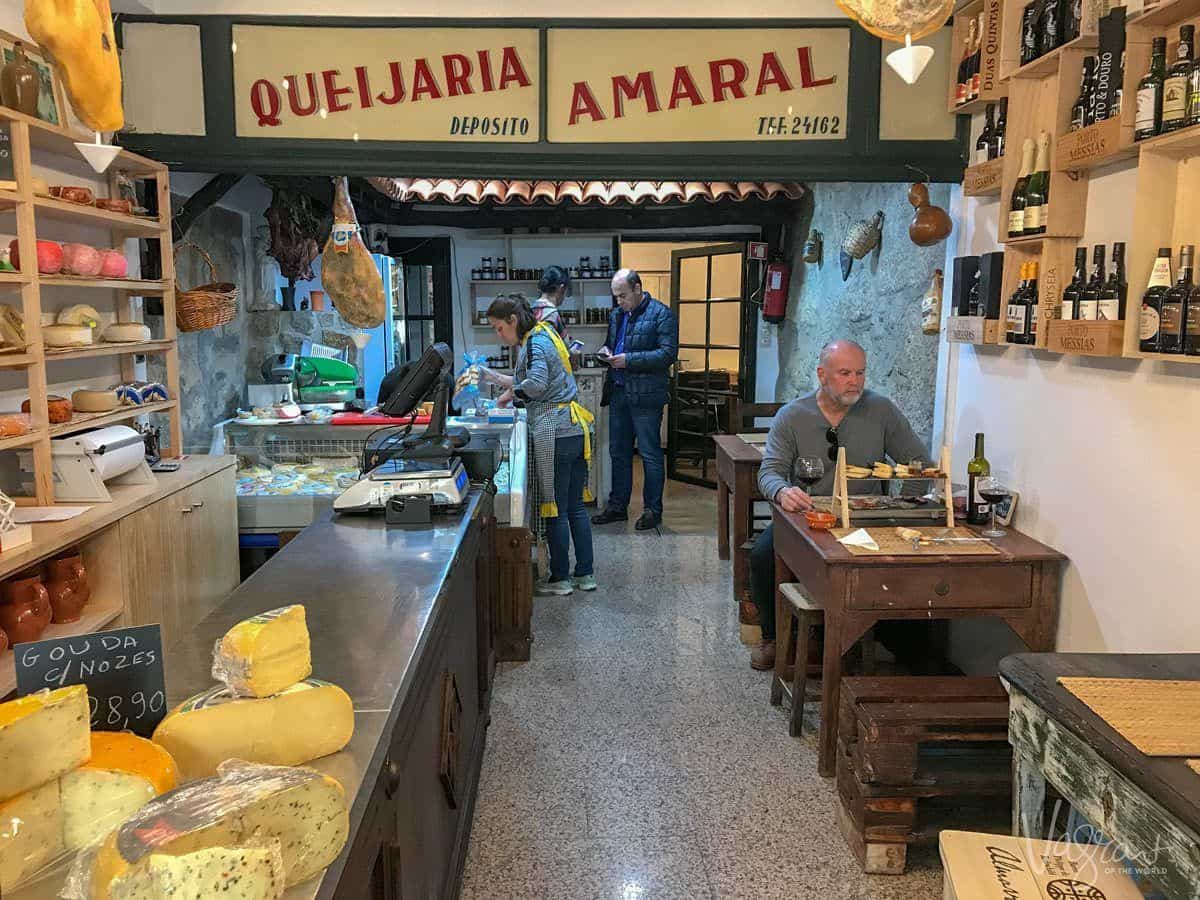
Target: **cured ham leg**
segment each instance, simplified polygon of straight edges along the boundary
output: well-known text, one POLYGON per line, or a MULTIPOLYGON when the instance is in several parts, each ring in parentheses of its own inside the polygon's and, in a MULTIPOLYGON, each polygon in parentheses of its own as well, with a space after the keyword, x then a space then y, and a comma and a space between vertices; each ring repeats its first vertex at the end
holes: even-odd
POLYGON ((349 195, 347 176, 334 177, 333 227, 323 250, 321 278, 323 288, 343 318, 353 326, 366 329, 375 328, 383 322, 386 314, 386 301, 381 277, 361 237, 357 220, 349 195))

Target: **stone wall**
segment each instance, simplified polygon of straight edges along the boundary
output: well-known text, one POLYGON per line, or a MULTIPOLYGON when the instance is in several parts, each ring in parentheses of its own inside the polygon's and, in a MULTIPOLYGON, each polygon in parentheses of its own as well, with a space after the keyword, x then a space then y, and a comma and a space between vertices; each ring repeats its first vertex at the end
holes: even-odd
MULTIPOLYGON (((912 243, 906 230, 914 212, 907 200, 908 184, 811 183, 810 202, 790 233, 792 239, 790 292, 787 321, 779 326, 779 376, 775 391, 776 400, 789 400, 817 388, 816 364, 821 346, 836 338, 851 338, 865 347, 868 357, 868 387, 891 398, 907 416, 917 434, 928 443, 932 434, 939 336, 921 333, 921 302, 935 270, 944 264, 945 243, 922 249, 912 243), (839 262, 841 245, 850 227, 860 220, 871 218, 878 209, 884 212, 883 236, 879 250, 854 263, 848 280, 843 282, 839 262), (825 244, 822 265, 803 263, 803 244, 810 227, 822 232, 825 244)), ((930 185, 931 203, 946 208, 949 204, 949 186, 930 185)))

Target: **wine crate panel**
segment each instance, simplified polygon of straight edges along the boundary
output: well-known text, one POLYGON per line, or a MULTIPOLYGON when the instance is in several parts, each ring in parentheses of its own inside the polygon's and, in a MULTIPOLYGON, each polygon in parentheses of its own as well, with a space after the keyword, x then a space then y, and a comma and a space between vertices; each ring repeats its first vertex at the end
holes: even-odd
MULTIPOLYGON (((1020 282, 1020 266, 1026 262, 1037 261, 1039 265, 1038 280, 1037 341, 1033 346, 1043 349, 1047 348, 1047 335, 1049 322, 1058 318, 1063 291, 1073 275, 1074 261, 1074 252, 1077 242, 1074 238, 1049 238, 1035 241, 1024 241, 1009 245, 1005 251, 1001 301, 1005 307, 1020 282)), ((1000 333, 997 341, 1004 343, 1004 334, 1000 333)))
POLYGON ((981 317, 952 316, 947 319, 946 334, 948 342, 980 345, 1001 343, 1000 326, 1000 321, 981 317))
POLYGON ((1001 81, 1000 62, 1000 50, 1002 19, 1002 0, 976 0, 961 7, 955 11, 952 31, 953 63, 950 68, 948 91, 948 111, 952 113, 971 114, 983 111, 985 106, 1007 95, 1007 85, 1001 81), (969 23, 972 18, 977 19, 982 11, 983 15, 983 32, 980 57, 980 95, 978 99, 964 105, 956 105, 956 93, 958 64, 962 59, 963 44, 969 32, 969 23))
POLYGON ((1000 196, 1003 178, 1004 158, 1002 157, 969 167, 964 171, 963 182, 963 195, 968 196, 1000 196))
POLYGON ((1059 137, 1055 154, 1055 169, 1062 172, 1081 171, 1107 165, 1120 160, 1136 156, 1138 152, 1132 141, 1133 130, 1132 123, 1126 125, 1123 116, 1108 119, 1078 131, 1065 133, 1059 137))
POLYGON ((1059 353, 1110 357, 1122 355, 1124 341, 1125 321, 1069 321, 1055 320, 1048 323, 1047 349, 1059 353))

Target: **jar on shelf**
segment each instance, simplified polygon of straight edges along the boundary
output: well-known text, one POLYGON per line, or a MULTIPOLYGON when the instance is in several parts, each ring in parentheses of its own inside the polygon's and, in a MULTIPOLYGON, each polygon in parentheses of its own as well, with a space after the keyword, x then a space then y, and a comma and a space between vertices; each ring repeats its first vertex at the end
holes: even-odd
POLYGON ((477 281, 481 280, 481 267, 476 267, 471 269, 470 279, 473 281, 477 281))
POLYGON ((493 261, 491 256, 482 257, 481 268, 481 280, 492 280, 494 277, 493 261))
POLYGON ((508 280, 508 270, 506 257, 497 257, 494 269, 494 278, 497 280, 508 280))
POLYGON ((590 257, 585 256, 580 258, 580 277, 584 279, 589 279, 593 277, 593 272, 590 257))
POLYGON ((613 273, 612 273, 610 257, 608 256, 601 256, 599 266, 599 277, 611 277, 613 273))

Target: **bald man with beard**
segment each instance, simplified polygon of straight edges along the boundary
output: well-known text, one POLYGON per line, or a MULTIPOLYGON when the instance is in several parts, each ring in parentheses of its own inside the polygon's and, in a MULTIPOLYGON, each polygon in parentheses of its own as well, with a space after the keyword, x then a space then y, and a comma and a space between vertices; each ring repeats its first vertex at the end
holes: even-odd
MULTIPOLYGON (((776 416, 769 433, 758 478, 761 495, 790 513, 812 509, 811 495, 794 482, 795 462, 802 457, 815 457, 825 461, 825 476, 810 489, 814 496, 831 495, 838 447, 845 447, 848 464, 868 467, 887 458, 904 464, 915 458, 928 459, 928 449, 917 437, 908 421, 892 401, 865 388, 867 361, 864 348, 850 340, 833 340, 821 350, 817 369, 818 389, 785 405, 776 416)), ((759 670, 772 670, 775 660, 775 575, 772 525, 761 534, 750 554, 751 587, 762 627, 762 642, 752 653, 751 666, 759 670)), ((850 485, 853 492, 879 492, 878 482, 850 485)))

